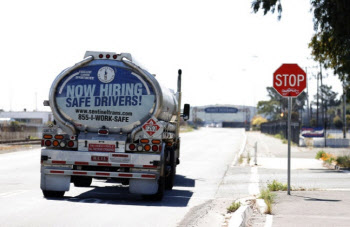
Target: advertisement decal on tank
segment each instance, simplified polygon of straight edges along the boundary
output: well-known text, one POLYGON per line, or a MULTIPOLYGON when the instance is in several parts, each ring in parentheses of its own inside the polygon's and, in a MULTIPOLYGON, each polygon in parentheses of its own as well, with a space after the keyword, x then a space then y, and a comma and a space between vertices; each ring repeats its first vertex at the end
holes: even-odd
POLYGON ((118 128, 133 124, 146 117, 154 107, 155 101, 155 95, 152 87, 137 74, 127 69, 108 65, 90 65, 71 72, 66 78, 61 81, 56 92, 56 102, 63 115, 77 124, 87 125, 91 127, 99 127, 102 125, 108 125, 109 129, 113 127, 118 128))

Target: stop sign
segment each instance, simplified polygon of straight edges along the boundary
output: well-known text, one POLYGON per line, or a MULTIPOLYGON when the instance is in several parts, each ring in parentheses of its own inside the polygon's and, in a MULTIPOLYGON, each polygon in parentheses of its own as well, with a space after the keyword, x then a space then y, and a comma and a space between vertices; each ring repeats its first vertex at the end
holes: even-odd
POLYGON ((307 76, 303 69, 301 68, 296 64, 283 64, 274 72, 273 77, 273 86, 278 93, 284 97, 297 97, 306 87, 307 80, 307 76))

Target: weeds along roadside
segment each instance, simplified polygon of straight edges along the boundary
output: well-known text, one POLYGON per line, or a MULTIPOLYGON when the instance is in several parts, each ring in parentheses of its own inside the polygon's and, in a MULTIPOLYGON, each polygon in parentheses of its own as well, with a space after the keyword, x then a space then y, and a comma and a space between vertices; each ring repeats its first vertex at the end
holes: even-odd
POLYGON ((266 205, 265 215, 266 214, 272 214, 272 207, 275 200, 275 196, 276 198, 277 194, 272 192, 279 191, 287 191, 287 185, 277 181, 278 180, 273 180, 272 182, 267 184, 267 188, 261 190, 260 194, 258 198, 261 199, 263 199, 266 205))
POLYGON ((350 168, 350 156, 348 155, 342 156, 338 156, 338 157, 332 154, 326 152, 322 150, 321 150, 319 151, 318 151, 315 157, 317 159, 321 160, 326 164, 331 164, 344 168, 350 168))

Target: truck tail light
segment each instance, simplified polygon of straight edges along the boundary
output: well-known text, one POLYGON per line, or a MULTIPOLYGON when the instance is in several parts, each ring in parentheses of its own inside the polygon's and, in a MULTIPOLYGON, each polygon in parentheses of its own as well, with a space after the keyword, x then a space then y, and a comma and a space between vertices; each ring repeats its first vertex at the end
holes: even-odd
POLYGON ((74 142, 70 140, 68 143, 68 147, 73 147, 74 146, 74 142))
POLYGON ((137 147, 137 151, 141 152, 142 150, 143 152, 143 146, 142 145, 138 145, 137 147))
POLYGON ((46 140, 45 142, 45 146, 51 146, 51 140, 46 140))
POLYGON ((60 143, 60 147, 62 147, 62 148, 66 146, 66 142, 65 141, 61 141, 60 143))
POLYGON ((41 146, 43 147, 45 144, 45 140, 41 140, 41 146))
POLYGON ((158 145, 153 145, 152 147, 152 151, 156 152, 157 150, 158 152, 158 145))
POLYGON ((143 143, 149 143, 149 140, 147 139, 141 139, 140 142, 143 143))
POLYGON ((52 135, 48 134, 44 134, 43 137, 45 139, 52 139, 52 135))
POLYGON ((162 142, 159 140, 152 140, 152 143, 155 144, 160 144, 162 142))
POLYGON ((56 140, 53 141, 53 146, 57 147, 58 145, 59 147, 59 142, 56 140))
POLYGON ((108 135, 109 133, 110 132, 106 129, 100 129, 99 131, 98 129, 98 134, 103 135, 108 135))
POLYGON ((135 150, 136 146, 135 148, 135 144, 129 144, 129 148, 131 151, 135 150))
POLYGON ((150 151, 151 147, 149 144, 146 144, 144 147, 145 151, 150 151))
POLYGON ((55 137, 53 138, 60 140, 64 139, 64 136, 62 135, 55 135, 55 137))

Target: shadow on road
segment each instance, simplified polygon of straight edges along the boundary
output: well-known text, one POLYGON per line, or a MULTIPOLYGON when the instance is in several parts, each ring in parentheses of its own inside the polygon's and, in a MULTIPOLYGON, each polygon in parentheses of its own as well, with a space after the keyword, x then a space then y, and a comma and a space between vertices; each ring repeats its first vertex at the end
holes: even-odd
POLYGON ((312 201, 327 202, 341 202, 342 200, 326 199, 316 198, 305 196, 293 195, 291 196, 297 197, 304 198, 305 201, 312 201))
MULTIPOLYGON (((183 190, 175 187, 195 187, 195 180, 187 178, 181 175, 176 175, 174 186, 175 188, 172 190, 166 190, 162 201, 154 201, 144 200, 141 195, 130 194, 129 191, 128 186, 124 186, 120 184, 114 184, 110 187, 107 183, 105 186, 90 186, 91 190, 85 192, 77 196, 66 196, 61 199, 56 199, 50 198, 50 200, 64 200, 69 202, 86 203, 103 204, 118 205, 157 206, 180 207, 186 207, 193 194, 193 192, 184 188, 183 190)), ((108 180, 108 183, 115 183, 118 181, 108 180)))

